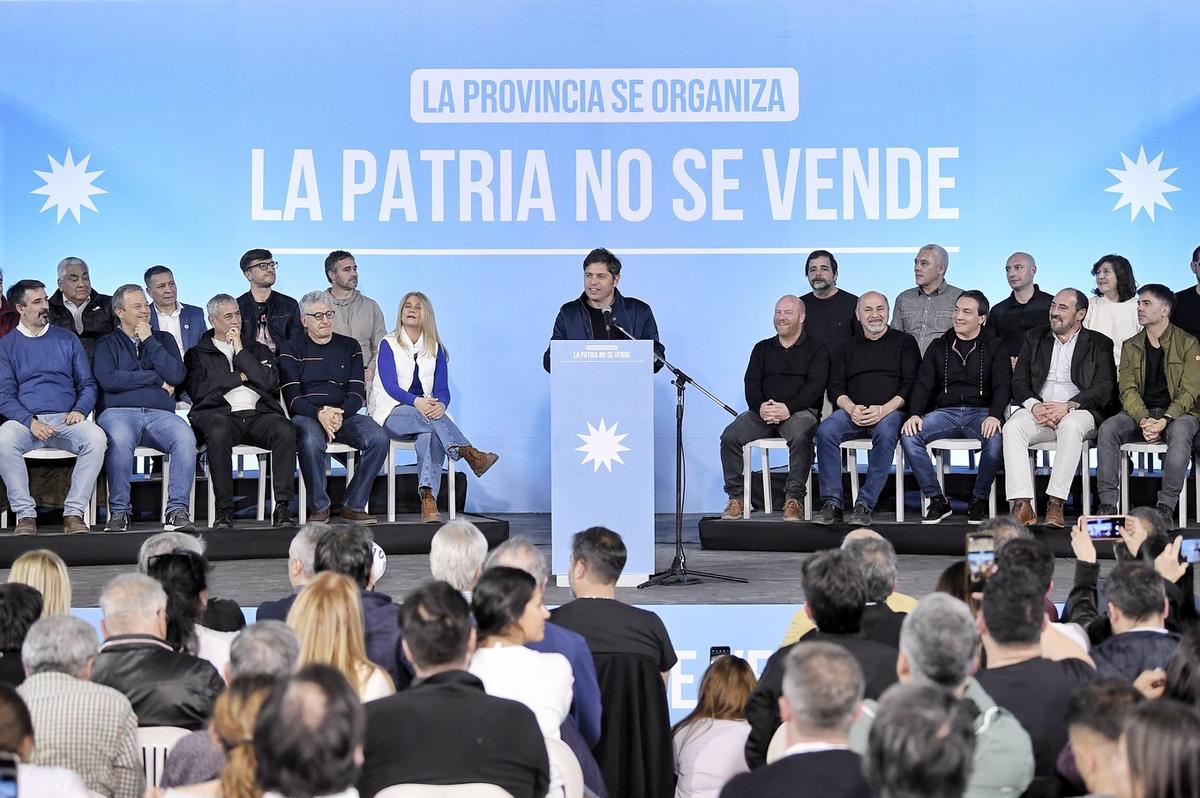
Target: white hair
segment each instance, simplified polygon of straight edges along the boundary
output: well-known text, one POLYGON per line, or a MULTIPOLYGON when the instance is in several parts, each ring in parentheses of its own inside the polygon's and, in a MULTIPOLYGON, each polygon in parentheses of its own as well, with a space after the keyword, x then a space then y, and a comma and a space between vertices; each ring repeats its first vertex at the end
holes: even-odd
POLYGON ((221 293, 216 295, 207 302, 206 307, 206 313, 209 318, 215 318, 221 306, 227 304, 237 304, 237 300, 232 296, 228 294, 221 293))
POLYGON ((150 559, 156 556, 167 554, 180 549, 193 552, 203 556, 206 550, 206 544, 203 539, 184 532, 169 531, 156 534, 151 536, 144 541, 139 551, 138 560, 138 572, 144 574, 148 573, 148 564, 150 559))
POLYGON ((327 306, 332 306, 333 300, 329 292, 324 290, 319 290, 307 293, 301 297, 299 303, 302 314, 307 314, 312 306, 318 304, 323 304, 327 306))
POLYGON ((110 634, 120 634, 122 630, 130 627, 134 621, 152 618, 159 612, 165 612, 167 603, 166 594, 161 584, 156 580, 143 574, 122 574, 109 581, 100 596, 100 602, 103 618, 110 634))
POLYGON ((32 675, 43 672, 61 672, 82 679, 88 660, 96 656, 98 649, 97 635, 93 626, 79 618, 68 614, 51 615, 38 621, 29 629, 21 649, 21 657, 24 668, 32 675))
POLYGON ((82 266, 85 270, 89 269, 87 263, 78 257, 70 256, 61 260, 57 265, 57 279, 61 280, 65 275, 68 268, 72 266, 82 266))
POLYGON ((545 554, 529 537, 514 536, 503 542, 489 553, 484 564, 484 571, 497 566, 506 566, 518 568, 532 574, 539 586, 544 586, 549 578, 549 566, 545 554))
POLYGON ((322 523, 315 522, 303 525, 290 542, 288 554, 290 560, 298 562, 301 567, 302 576, 307 580, 312 578, 315 573, 315 550, 318 542, 322 535, 330 529, 329 525, 322 523))
POLYGON ((430 568, 434 579, 445 581, 459 591, 472 591, 487 554, 488 544, 483 534, 475 525, 463 520, 456 520, 444 524, 432 538, 430 550, 430 568))

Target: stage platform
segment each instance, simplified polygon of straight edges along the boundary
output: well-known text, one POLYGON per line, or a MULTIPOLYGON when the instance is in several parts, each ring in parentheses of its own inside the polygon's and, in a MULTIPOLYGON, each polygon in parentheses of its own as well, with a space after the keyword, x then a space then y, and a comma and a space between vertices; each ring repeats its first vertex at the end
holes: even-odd
MULTIPOLYGON (((35 536, 14 536, 9 528, 0 535, 0 568, 6 568, 25 551, 42 548, 53 550, 72 566, 125 565, 136 562, 139 548, 147 538, 162 531, 161 524, 137 523, 124 533, 102 533, 100 524, 89 534, 68 535, 48 530, 61 530, 60 526, 46 526, 35 536)), ((215 530, 199 525, 193 534, 202 535, 207 544, 207 557, 213 561, 251 560, 287 558, 289 545, 298 527, 272 527, 266 522, 238 520, 233 530, 215 530)), ((380 522, 370 526, 375 541, 390 555, 428 554, 432 537, 441 524, 421 522, 419 515, 397 516, 397 523, 380 522)), ((459 513, 458 518, 469 521, 478 527, 493 547, 509 537, 509 525, 507 521, 480 515, 459 513)))

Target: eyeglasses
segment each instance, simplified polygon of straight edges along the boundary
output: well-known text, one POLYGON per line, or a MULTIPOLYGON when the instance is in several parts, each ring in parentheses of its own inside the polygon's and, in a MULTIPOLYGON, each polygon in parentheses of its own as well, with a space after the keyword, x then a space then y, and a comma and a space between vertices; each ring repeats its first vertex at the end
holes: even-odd
POLYGON ((277 270, 279 264, 275 261, 271 261, 254 264, 250 268, 259 268, 265 270, 277 270))
POLYGON ((336 311, 332 310, 323 312, 309 313, 303 314, 313 318, 318 321, 328 318, 330 321, 334 318, 336 311))
POLYGON ((177 548, 167 553, 151 556, 147 562, 147 571, 149 575, 159 578, 170 572, 172 564, 181 566, 189 572, 193 581, 203 587, 207 570, 207 561, 204 556, 192 550, 177 548))

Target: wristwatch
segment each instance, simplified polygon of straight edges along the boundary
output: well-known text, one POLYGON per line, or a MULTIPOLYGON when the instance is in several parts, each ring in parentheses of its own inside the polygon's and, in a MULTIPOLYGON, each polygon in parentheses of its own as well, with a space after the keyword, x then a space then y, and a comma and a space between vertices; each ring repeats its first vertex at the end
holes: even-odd
POLYGON ((1067 403, 1068 412, 1076 410, 1080 408, 1080 403, 1076 401, 1072 400, 1067 403))

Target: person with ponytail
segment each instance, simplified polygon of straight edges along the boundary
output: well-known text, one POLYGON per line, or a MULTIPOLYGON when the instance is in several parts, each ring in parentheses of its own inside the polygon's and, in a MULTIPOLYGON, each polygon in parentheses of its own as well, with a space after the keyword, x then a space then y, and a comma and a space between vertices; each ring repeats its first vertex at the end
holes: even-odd
POLYGON ((170 552, 148 558, 147 574, 161 584, 167 596, 166 619, 167 623, 166 642, 175 649, 209 661, 218 672, 224 674, 229 658, 229 648, 236 633, 215 631, 201 624, 207 603, 207 584, 208 562, 204 555, 187 549, 175 549, 170 552))

